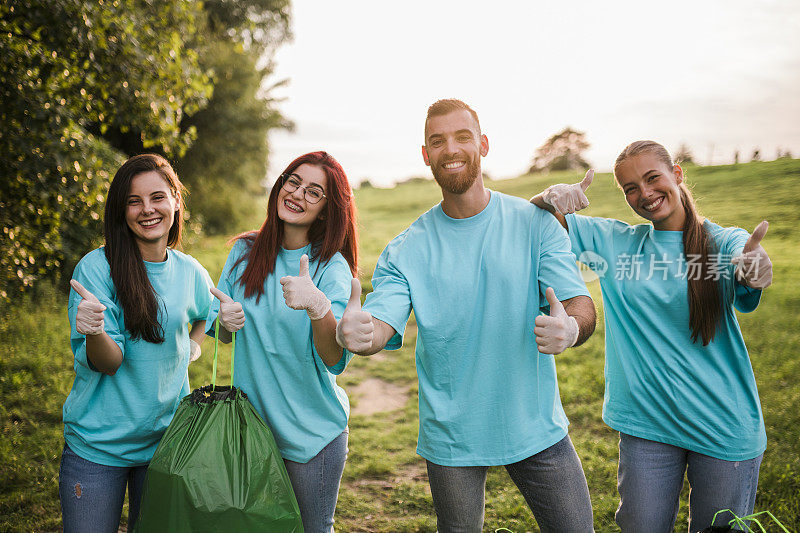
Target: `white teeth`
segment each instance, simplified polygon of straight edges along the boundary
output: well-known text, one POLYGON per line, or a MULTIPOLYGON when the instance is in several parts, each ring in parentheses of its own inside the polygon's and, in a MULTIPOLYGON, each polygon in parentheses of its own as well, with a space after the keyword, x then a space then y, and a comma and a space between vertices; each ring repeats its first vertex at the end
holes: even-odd
POLYGON ((140 222, 140 226, 141 225, 145 227, 151 227, 160 223, 162 219, 160 217, 159 219, 144 221, 140 222))
POLYGON ((448 169, 454 169, 463 166, 464 162, 448 162, 450 163, 445 163, 443 166, 448 169))
POLYGON ((643 208, 648 211, 653 211, 659 207, 663 203, 664 197, 662 197, 657 200, 649 204, 647 204, 643 205, 643 208))
POLYGON ((291 210, 295 212, 303 212, 303 209, 298 205, 288 200, 284 200, 284 205, 291 210))

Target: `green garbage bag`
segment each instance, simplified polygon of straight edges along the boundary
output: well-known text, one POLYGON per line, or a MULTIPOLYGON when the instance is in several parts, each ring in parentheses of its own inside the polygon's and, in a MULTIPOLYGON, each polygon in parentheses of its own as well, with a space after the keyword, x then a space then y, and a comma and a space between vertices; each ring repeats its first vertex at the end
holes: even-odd
MULTIPOLYGON (((147 472, 136 532, 249 532, 258 531, 302 533, 303 529, 298 506, 282 459, 271 431, 253 407, 244 391, 233 387, 215 386, 218 345, 218 322, 216 328, 212 384, 200 388, 183 398, 153 457, 147 472)), ((230 377, 233 382, 233 360, 230 377)))

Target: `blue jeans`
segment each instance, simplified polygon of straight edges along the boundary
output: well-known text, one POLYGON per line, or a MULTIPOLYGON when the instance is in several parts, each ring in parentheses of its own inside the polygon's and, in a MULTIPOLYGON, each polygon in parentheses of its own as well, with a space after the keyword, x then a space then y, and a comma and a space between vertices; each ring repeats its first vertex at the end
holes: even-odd
MULTIPOLYGON (((587 484, 581 464, 568 435, 556 444, 524 460, 505 466, 512 480, 516 484, 531 510, 542 533, 581 533, 593 531, 593 514, 587 484)), ((488 466, 453 467, 437 465, 427 460, 427 467, 439 533, 481 533, 484 521, 485 488, 488 466)))
POLYGON ((285 459, 284 462, 300 509, 304 532, 309 533, 328 533, 333 532, 334 514, 338 498, 339 487, 347 456, 348 428, 322 449, 316 456, 306 463, 300 463, 285 459))
MULTIPOLYGON (((723 509, 730 509, 739 516, 751 514, 754 506, 760 465, 764 454, 745 461, 726 461, 667 444, 648 440, 620 433, 619 449, 618 488, 621 501, 614 518, 623 532, 637 533, 644 531, 657 533, 673 531, 679 505, 679 495, 682 488, 685 472, 690 485, 689 508, 689 532, 693 533, 709 527, 715 513, 723 509)), ((721 513, 714 525, 723 525, 733 518, 729 513, 721 513)))
POLYGON ((118 531, 126 488, 129 493, 129 508, 128 531, 132 530, 138 515, 147 466, 123 467, 108 466, 95 463, 82 458, 76 454, 65 443, 61 460, 59 478, 59 493, 62 512, 64 533, 114 533, 118 531))

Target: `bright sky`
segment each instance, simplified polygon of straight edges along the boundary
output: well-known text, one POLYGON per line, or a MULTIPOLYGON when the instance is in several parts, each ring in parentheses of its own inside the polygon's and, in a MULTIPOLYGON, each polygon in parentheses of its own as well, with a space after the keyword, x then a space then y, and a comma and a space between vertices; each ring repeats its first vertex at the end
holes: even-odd
POLYGON ((585 132, 592 146, 586 157, 599 170, 609 170, 618 152, 631 141, 647 138, 657 140, 673 151, 686 142, 700 163, 730 163, 737 148, 746 161, 758 146, 764 159, 773 159, 779 147, 800 158, 800 3, 796 0, 672 0, 668 2, 579 0, 558 3, 511 0, 478 1, 468 0, 382 2, 373 0, 293 1, 293 42, 283 46, 276 55, 276 79, 289 78, 288 85, 272 94, 286 98, 279 108, 298 125, 295 133, 271 133, 271 175, 280 172, 294 157, 311 150, 325 149, 340 161, 353 184, 367 178, 377 185, 416 175, 431 176, 420 155, 426 108, 438 98, 461 98, 476 110, 491 146, 482 169, 493 178, 513 177, 525 172, 537 147, 567 125, 585 132))

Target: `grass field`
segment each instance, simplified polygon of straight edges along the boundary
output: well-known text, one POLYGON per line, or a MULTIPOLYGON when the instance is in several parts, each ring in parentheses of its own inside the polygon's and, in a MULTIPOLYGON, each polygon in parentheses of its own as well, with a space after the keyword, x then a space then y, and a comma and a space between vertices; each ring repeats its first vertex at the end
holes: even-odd
MULTIPOLYGON (((687 175, 702 213, 721 225, 737 225, 750 231, 764 218, 771 226, 763 242, 774 263, 774 285, 765 292, 757 312, 739 316, 758 381, 769 441, 761 471, 757 510, 769 510, 793 532, 800 531, 800 279, 800 159, 718 167, 689 167, 687 175)), ((2 312, 0 325, 0 531, 58 531, 61 525, 56 482, 62 442, 61 409, 73 379, 64 296, 48 288, 2 312)), ((435 531, 435 521, 424 465, 414 451, 417 433, 416 381, 413 352, 416 330, 412 324, 407 330, 403 349, 369 358, 356 358, 338 381, 350 392, 368 379, 384 381, 409 391, 405 406, 390 412, 352 416, 349 457, 337 510, 337 531, 390 532, 435 531)), ((597 532, 617 531, 612 517, 617 504, 616 483, 617 435, 600 421, 603 391, 603 347, 602 306, 597 281, 588 284, 597 305, 600 324, 589 342, 557 357, 562 402, 571 422, 571 436, 584 465, 593 504, 597 532)), ((366 188, 357 192, 361 231, 362 285, 369 291, 372 270, 383 245, 441 198, 435 183, 415 181, 389 190, 366 188)), ((502 468, 491 468, 487 483, 486 532, 505 527, 517 533, 538 530, 526 504, 502 468)), ((637 222, 609 175, 598 175, 588 193, 591 204, 585 213, 637 222)), ((487 183, 490 188, 527 198, 552 183, 575 181, 576 174, 555 174, 487 183)), ((228 253, 224 238, 200 238, 186 248, 217 278, 228 253)), ((205 344, 203 357, 189 369, 193 387, 211 379, 211 343, 205 344)), ((676 531, 686 531, 686 486, 676 531)), ((367 399, 353 396, 354 411, 367 399)), ((227 377, 222 363, 222 383, 227 377)))

